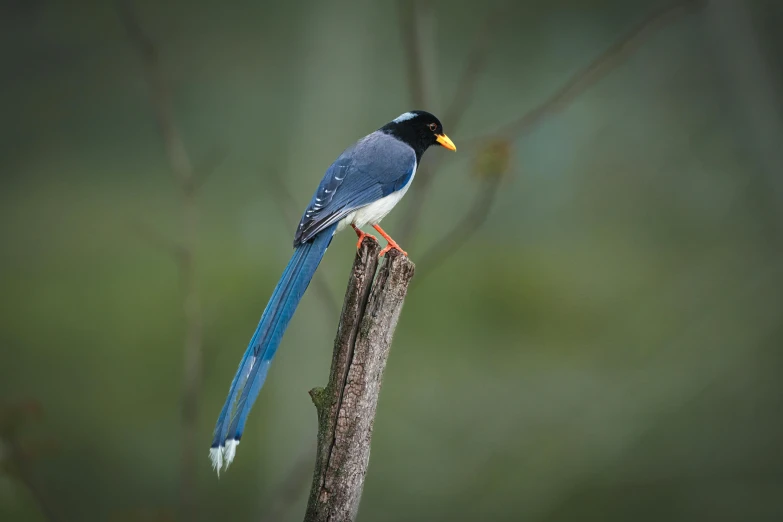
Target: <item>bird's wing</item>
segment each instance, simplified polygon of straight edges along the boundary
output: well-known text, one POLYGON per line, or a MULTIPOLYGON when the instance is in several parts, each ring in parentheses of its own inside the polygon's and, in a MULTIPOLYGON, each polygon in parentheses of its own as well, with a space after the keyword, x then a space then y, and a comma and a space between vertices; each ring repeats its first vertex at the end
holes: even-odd
POLYGON ((300 221, 294 240, 295 247, 311 239, 322 230, 340 220, 353 211, 376 201, 402 188, 410 179, 416 166, 416 155, 411 147, 393 137, 380 132, 374 132, 344 151, 326 172, 318 188, 300 221))

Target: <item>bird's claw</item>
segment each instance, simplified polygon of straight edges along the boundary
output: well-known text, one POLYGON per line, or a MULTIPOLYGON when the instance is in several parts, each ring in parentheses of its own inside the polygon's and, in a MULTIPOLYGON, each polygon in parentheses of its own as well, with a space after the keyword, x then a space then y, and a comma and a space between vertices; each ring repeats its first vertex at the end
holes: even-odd
POLYGON ((370 238, 376 241, 378 241, 376 237, 370 234, 362 233, 359 237, 357 243, 357 249, 359 249, 365 237, 366 238, 370 238))
POLYGON ((402 250, 396 242, 389 242, 386 247, 384 247, 381 251, 379 255, 379 257, 383 257, 386 253, 393 249, 398 251, 402 253, 403 255, 407 257, 408 255, 406 251, 402 250))
POLYGON ((358 238, 357 245, 357 249, 359 249, 360 248, 362 243, 365 238, 370 238, 376 241, 378 241, 376 237, 370 234, 368 234, 364 232, 356 226, 352 225, 356 233, 358 238))

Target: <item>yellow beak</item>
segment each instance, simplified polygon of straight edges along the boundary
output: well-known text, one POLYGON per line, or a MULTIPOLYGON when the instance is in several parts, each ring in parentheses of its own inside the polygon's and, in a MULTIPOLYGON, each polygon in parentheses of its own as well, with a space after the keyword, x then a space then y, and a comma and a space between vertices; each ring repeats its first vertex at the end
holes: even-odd
POLYGON ((456 151, 456 147, 450 138, 444 134, 437 134, 436 137, 438 143, 445 148, 452 151, 456 151))

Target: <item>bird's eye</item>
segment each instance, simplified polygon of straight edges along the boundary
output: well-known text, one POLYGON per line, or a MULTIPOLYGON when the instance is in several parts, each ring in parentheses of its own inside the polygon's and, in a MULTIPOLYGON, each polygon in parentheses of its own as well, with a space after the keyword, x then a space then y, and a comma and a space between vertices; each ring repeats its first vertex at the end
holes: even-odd
POLYGON ((430 123, 429 126, 428 126, 431 131, 434 132, 437 130, 437 124, 435 123, 430 123))

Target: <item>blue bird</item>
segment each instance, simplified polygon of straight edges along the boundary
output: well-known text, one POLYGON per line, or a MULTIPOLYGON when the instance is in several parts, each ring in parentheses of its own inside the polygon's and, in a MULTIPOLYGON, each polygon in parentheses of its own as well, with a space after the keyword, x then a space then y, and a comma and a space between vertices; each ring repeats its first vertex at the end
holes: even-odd
POLYGON ((444 133, 440 121, 432 114, 422 111, 411 111, 403 114, 346 149, 327 170, 299 223, 293 242, 294 252, 270 298, 231 383, 227 399, 218 417, 209 454, 214 469, 219 473, 224 464, 226 470, 233 460, 252 406, 265 380, 268 369, 289 323, 335 233, 350 225, 358 236, 357 249, 365 237, 375 237, 363 232, 360 228, 369 224, 387 240, 387 246, 380 252, 381 257, 392 248, 408 255, 378 224, 401 199, 410 186, 423 153, 431 146, 437 144, 455 152, 456 147, 444 133))

